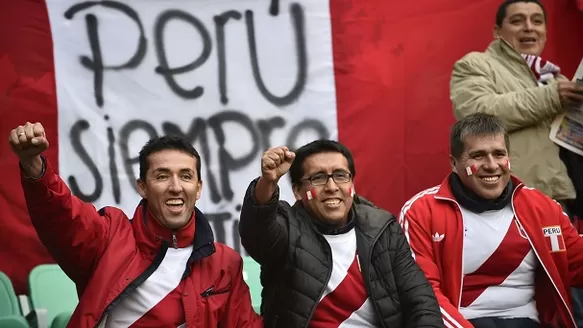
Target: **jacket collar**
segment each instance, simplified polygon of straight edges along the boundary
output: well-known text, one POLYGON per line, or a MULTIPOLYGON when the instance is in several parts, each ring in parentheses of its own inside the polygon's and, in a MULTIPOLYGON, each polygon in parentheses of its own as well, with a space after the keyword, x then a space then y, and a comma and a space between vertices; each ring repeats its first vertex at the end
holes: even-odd
MULTIPOLYGON (((450 177, 454 172, 448 174, 441 184, 437 187, 437 191, 434 196, 438 199, 443 199, 453 201, 455 201, 455 196, 454 196, 451 188, 450 177)), ((514 186, 513 197, 524 185, 515 175, 511 175, 511 180, 514 186)))
POLYGON ((536 83, 537 79, 532 71, 520 53, 515 50, 508 42, 500 38, 491 42, 486 51, 501 61, 510 65, 519 65, 524 69, 525 73, 532 77, 536 83))
POLYGON ((187 225, 175 231, 162 227, 149 211, 146 200, 142 200, 136 209, 132 220, 132 224, 134 228, 134 234, 139 247, 148 254, 155 254, 159 248, 165 244, 169 247, 173 247, 173 235, 176 235, 177 244, 176 246, 180 248, 192 245, 194 250, 190 260, 194 260, 211 255, 215 251, 214 244, 214 237, 212 229, 208 221, 200 210, 196 206, 192 218, 187 225))
POLYGON ((500 38, 491 42, 487 49, 487 51, 499 57, 505 57, 506 60, 510 59, 518 61, 527 65, 522 55, 515 50, 510 43, 500 38))
POLYGON ((353 207, 355 214, 355 223, 358 230, 371 239, 375 239, 378 235, 384 231, 384 227, 394 220, 394 216, 388 212, 377 207, 376 205, 365 198, 360 196, 355 196, 353 207))
POLYGON ((296 210, 298 214, 304 218, 309 221, 314 230, 323 235, 334 235, 343 234, 351 230, 354 226, 354 212, 352 208, 350 210, 347 223, 345 226, 338 228, 334 228, 320 222, 312 216, 312 214, 303 205, 301 201, 296 201, 292 207, 296 210))
POLYGON ((349 221, 347 225, 336 230, 328 231, 323 230, 322 225, 315 220, 303 206, 301 202, 297 201, 293 207, 303 216, 309 219, 313 227, 318 233, 325 234, 339 234, 347 232, 355 227, 370 238, 372 239, 378 235, 386 224, 394 219, 392 215, 385 211, 378 208, 371 202, 361 196, 355 195, 352 207, 349 213, 349 221), (386 213, 386 217, 382 215, 386 213))
POLYGON ((141 207, 143 212, 142 219, 146 228, 146 233, 151 237, 163 239, 168 242, 172 247, 179 248, 183 248, 189 246, 193 243, 196 230, 195 220, 197 215, 194 211, 188 223, 182 228, 174 230, 162 226, 154 216, 147 204, 141 207))
POLYGON ((317 220, 313 219, 313 223, 317 230, 321 233, 325 235, 338 235, 343 234, 348 232, 354 228, 354 212, 351 208, 348 215, 348 220, 347 224, 342 227, 338 228, 331 227, 317 220))

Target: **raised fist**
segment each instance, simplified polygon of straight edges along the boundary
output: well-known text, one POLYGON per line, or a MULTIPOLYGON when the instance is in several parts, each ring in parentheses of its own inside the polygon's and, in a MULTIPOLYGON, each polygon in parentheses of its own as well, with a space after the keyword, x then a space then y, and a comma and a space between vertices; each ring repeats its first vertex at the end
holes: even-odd
POLYGON ((26 162, 34 159, 45 150, 47 149, 49 145, 44 128, 41 123, 32 123, 28 122, 23 126, 19 126, 11 130, 9 140, 10 145, 13 151, 19 158, 21 162, 26 162))
POLYGON ((292 163, 295 158, 295 153, 291 152, 287 147, 283 146, 268 149, 263 155, 261 163, 262 178, 266 179, 268 181, 272 182, 276 182, 284 175, 288 172, 292 163))

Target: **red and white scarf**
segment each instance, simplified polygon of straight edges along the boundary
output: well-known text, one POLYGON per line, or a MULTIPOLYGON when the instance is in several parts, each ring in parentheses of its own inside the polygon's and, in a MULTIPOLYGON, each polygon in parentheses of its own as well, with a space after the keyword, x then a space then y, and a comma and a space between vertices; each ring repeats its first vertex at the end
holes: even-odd
POLYGON ((539 56, 532 55, 522 54, 522 56, 534 74, 540 86, 546 84, 546 82, 555 78, 559 75, 560 71, 560 67, 557 66, 549 61, 543 59, 539 56))

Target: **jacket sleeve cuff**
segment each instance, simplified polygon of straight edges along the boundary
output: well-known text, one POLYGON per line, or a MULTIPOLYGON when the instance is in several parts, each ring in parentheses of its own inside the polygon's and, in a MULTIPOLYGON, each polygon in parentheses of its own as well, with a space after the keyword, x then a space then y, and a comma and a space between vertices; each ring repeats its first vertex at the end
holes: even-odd
POLYGON ((556 109, 557 114, 558 113, 562 112, 563 108, 561 101, 561 97, 560 97, 558 84, 557 80, 551 80, 547 86, 549 87, 549 94, 551 101, 551 107, 555 109, 556 109))
POLYGON ((258 204, 256 197, 255 189, 258 181, 259 177, 255 179, 251 182, 251 183, 248 190, 248 196, 252 201, 253 206, 258 209, 263 208, 276 206, 279 200, 280 192, 279 186, 278 185, 276 189, 270 200, 265 204, 258 204))
POLYGON ((43 164, 43 169, 42 174, 39 178, 35 179, 27 177, 21 167, 20 171, 21 177, 21 184, 23 189, 26 202, 30 213, 31 209, 40 206, 46 206, 54 193, 62 193, 66 190, 60 190, 58 183, 59 179, 56 175, 49 161, 45 158, 41 157, 43 164))
POLYGON ((42 165, 42 169, 41 174, 40 176, 36 178, 27 176, 23 169, 22 165, 19 162, 19 167, 21 175, 21 180, 25 183, 43 182, 45 181, 47 176, 52 176, 53 172, 52 168, 44 156, 41 155, 42 165))

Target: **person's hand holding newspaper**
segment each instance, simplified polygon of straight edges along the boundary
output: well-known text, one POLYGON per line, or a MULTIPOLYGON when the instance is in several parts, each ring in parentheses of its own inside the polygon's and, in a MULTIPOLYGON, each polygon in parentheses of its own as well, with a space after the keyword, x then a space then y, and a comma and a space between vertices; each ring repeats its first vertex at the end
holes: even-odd
POLYGON ((583 58, 572 81, 559 81, 558 84, 561 101, 566 111, 564 114, 558 116, 553 122, 551 126, 550 139, 558 145, 582 156, 583 156, 583 58))

